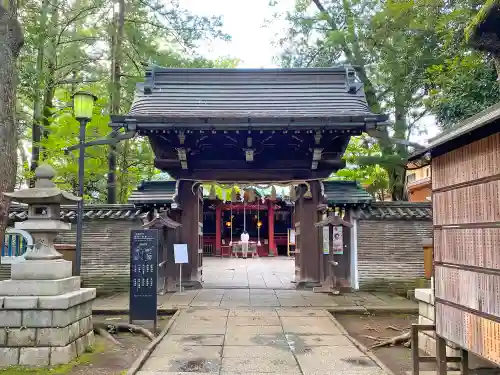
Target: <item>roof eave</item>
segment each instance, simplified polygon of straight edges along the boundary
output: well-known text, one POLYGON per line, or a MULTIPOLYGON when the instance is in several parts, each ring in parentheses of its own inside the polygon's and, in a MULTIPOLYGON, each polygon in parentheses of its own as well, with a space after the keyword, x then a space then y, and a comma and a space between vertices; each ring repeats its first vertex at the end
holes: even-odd
POLYGON ((265 130, 265 128, 273 129, 286 127, 291 128, 341 128, 364 127, 369 124, 372 125, 376 124, 385 125, 388 119, 388 115, 354 114, 346 115, 333 115, 329 117, 232 117, 214 117, 208 118, 190 117, 191 118, 182 117, 129 116, 111 115, 111 128, 121 128, 137 130, 161 130, 176 129, 188 127, 191 129, 201 130, 218 128, 230 130, 233 128, 236 130, 244 128, 253 127, 265 130))

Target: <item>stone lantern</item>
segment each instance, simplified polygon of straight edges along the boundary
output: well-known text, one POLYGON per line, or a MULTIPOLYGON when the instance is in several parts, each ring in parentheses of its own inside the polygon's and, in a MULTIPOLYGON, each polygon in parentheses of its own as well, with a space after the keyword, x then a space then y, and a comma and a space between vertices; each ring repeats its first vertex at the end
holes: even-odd
POLYGON ((30 366, 46 366, 68 363, 93 345, 92 302, 96 295, 95 288, 80 288, 80 277, 72 276, 72 263, 63 259, 62 255, 54 249, 54 240, 59 232, 70 229, 72 224, 62 222, 60 218, 60 204, 75 204, 81 199, 58 188, 52 180, 56 176, 53 168, 47 165, 41 165, 35 171, 36 182, 35 187, 4 194, 13 200, 28 205, 28 220, 16 224, 16 228, 29 232, 33 238, 34 246, 25 253, 24 261, 12 264, 10 280, 0 281, 0 367, 13 365, 30 366))

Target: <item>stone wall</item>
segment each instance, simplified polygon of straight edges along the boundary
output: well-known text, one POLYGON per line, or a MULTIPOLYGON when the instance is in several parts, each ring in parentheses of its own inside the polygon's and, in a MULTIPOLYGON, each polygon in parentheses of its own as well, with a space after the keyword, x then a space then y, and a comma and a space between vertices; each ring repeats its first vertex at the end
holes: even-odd
MULTIPOLYGON (((138 220, 107 220, 95 219, 84 223, 84 233, 82 247, 82 253, 81 274, 84 287, 96 288, 98 295, 128 291, 129 287, 129 282, 130 234, 131 229, 139 229, 142 223, 138 220)), ((74 225, 71 231, 59 234, 57 241, 59 243, 75 243, 76 229, 76 225, 74 225)))
MULTIPOLYGON (((411 203, 377 202, 362 212, 358 223, 357 236, 359 281, 361 289, 368 290, 405 292, 416 287, 426 287, 423 278, 423 253, 422 240, 431 237, 432 226, 430 204, 426 203, 411 203)), ((82 254, 82 277, 84 286, 96 288, 99 295, 128 291, 129 285, 130 230, 141 228, 141 220, 137 217, 133 219, 122 218, 116 219, 95 218, 85 221, 82 254)), ((57 243, 75 244, 75 224, 73 230, 59 235, 57 243)), ((10 265, 0 265, 0 280, 10 278, 10 265)))
MULTIPOLYGON (((357 231, 358 237, 357 247, 358 253, 358 272, 360 289, 370 291, 390 291, 405 295, 408 290, 426 286, 428 282, 424 278, 424 259, 422 243, 424 239, 432 238, 432 221, 430 217, 377 217, 370 216, 366 219, 360 218, 357 231)), ((429 204, 406 203, 404 207, 427 207, 429 204)), ((387 203, 385 207, 391 208, 391 204, 387 203)))

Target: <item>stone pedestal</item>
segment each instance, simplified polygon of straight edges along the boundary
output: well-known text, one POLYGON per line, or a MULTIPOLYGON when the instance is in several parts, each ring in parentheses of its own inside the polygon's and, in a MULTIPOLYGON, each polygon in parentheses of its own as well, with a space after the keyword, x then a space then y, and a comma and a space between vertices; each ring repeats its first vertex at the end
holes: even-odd
POLYGON ((16 228, 28 231, 34 237, 34 245, 26 253, 23 261, 12 265, 10 280, 0 282, 0 367, 16 365, 25 366, 54 366, 68 363, 94 345, 92 318, 92 302, 96 295, 96 289, 82 289, 80 277, 72 277, 72 263, 64 260, 54 247, 53 240, 61 230, 70 230, 71 224, 60 221, 60 204, 73 204, 81 199, 57 188, 52 181, 56 173, 50 166, 40 166, 35 171, 35 187, 4 194, 18 202, 28 204, 28 220, 16 224, 16 228))
POLYGON ((63 260, 54 261, 26 261, 17 264, 12 269, 12 275, 13 279, 0 282, 0 367, 15 365, 28 366, 53 366, 67 363, 83 353, 94 344, 94 339, 92 321, 92 302, 96 295, 96 290, 92 288, 80 288, 80 277, 71 277, 71 263, 63 260), (62 274, 63 278, 57 279, 33 279, 33 275, 48 276, 53 263, 53 272, 61 274, 61 268, 69 269, 69 274, 62 274), (19 276, 24 276, 25 280, 19 280, 19 276), (28 274, 30 270, 34 271, 32 275, 28 274), (50 266, 42 263, 50 262, 50 266))
MULTIPOLYGON (((434 294, 432 289, 415 289, 415 298, 419 305, 419 318, 418 323, 427 325, 430 324, 434 324, 435 319, 434 294)), ((435 332, 419 332, 419 349, 423 351, 429 355, 434 357, 436 354, 436 347, 435 332)), ((488 368, 492 366, 469 352, 469 365, 470 369, 483 368, 488 368)), ((450 357, 459 357, 460 353, 459 348, 452 343, 447 342, 446 351, 446 355, 450 357)), ((448 367, 451 369, 459 369, 459 363, 448 363, 448 367)))

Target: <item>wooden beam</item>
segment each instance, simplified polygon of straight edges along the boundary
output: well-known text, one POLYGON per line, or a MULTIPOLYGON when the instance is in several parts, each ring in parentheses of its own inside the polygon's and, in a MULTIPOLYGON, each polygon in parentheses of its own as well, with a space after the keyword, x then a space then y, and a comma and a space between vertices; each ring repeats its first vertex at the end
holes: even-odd
POLYGON ((294 180, 324 179, 330 176, 332 169, 324 170, 317 170, 313 171, 309 169, 303 170, 289 169, 291 170, 258 170, 254 169, 238 170, 198 170, 194 169, 184 170, 179 168, 166 170, 174 179, 189 179, 212 180, 216 180, 222 182, 243 181, 247 181, 251 180, 257 183, 260 181, 265 182, 273 181, 278 182, 294 180))

